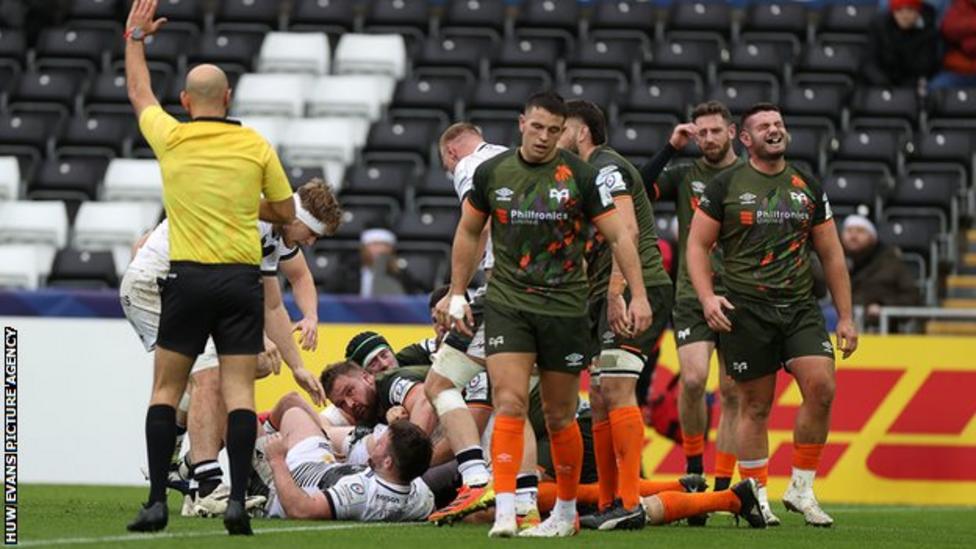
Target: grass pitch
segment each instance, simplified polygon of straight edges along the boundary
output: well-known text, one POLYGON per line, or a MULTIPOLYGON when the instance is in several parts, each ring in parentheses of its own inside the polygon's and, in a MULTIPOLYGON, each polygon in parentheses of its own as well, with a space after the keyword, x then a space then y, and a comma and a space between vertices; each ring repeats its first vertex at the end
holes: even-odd
POLYGON ((250 538, 229 538, 218 519, 179 518, 179 498, 174 494, 170 500, 171 521, 164 534, 128 534, 124 528, 147 493, 145 488, 36 485, 20 486, 19 501, 20 546, 29 547, 86 547, 111 549, 202 548, 210 549, 260 547, 264 549, 346 548, 445 549, 511 545, 543 545, 547 547, 655 548, 672 547, 682 548, 713 547, 725 549, 767 547, 813 548, 834 547, 884 547, 976 547, 976 508, 963 508, 827 505, 825 509, 835 517, 834 529, 818 529, 805 526, 800 516, 775 507, 784 525, 762 531, 736 526, 727 516, 713 516, 706 528, 690 528, 684 525, 649 527, 639 532, 582 532, 579 537, 559 540, 488 540, 488 526, 461 526, 438 528, 424 524, 411 525, 267 520, 252 520, 256 535, 250 538))

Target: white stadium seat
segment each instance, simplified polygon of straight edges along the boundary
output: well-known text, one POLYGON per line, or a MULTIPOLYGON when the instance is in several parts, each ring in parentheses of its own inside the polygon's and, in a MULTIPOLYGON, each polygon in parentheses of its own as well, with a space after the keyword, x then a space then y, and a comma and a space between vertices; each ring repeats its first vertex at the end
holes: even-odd
POLYGON ((389 103, 396 83, 392 78, 382 75, 334 75, 320 77, 316 80, 308 99, 308 115, 313 117, 330 116, 355 116, 374 121, 379 118, 382 107, 389 103))
POLYGON ((78 249, 95 250, 110 250, 115 246, 131 245, 146 232, 155 226, 162 209, 161 204, 148 202, 85 202, 80 207, 74 224, 74 244, 78 249))
POLYGON ((407 59, 405 43, 403 37, 398 34, 364 34, 348 33, 342 35, 336 48, 334 73, 339 74, 382 74, 390 76, 398 80, 404 77, 406 71, 407 59))
POLYGON ((306 73, 316 75, 324 75, 329 73, 331 52, 328 37, 325 33, 268 32, 263 42, 257 62, 257 71, 263 73, 306 73))
POLYGON ((0 200, 17 200, 19 195, 20 177, 19 165, 16 157, 10 156, 2 156, 0 159, 0 200))
POLYGON ((252 128, 265 138, 272 147, 277 148, 280 144, 284 132, 289 121, 289 118, 270 116, 245 116, 240 119, 241 123, 245 126, 252 128))
POLYGON ((308 167, 320 167, 328 161, 337 161, 347 166, 352 163, 356 148, 364 145, 369 126, 365 120, 353 118, 310 118, 293 120, 289 125, 282 143, 281 160, 289 165, 308 167))
POLYGON ((0 246, 0 288, 34 290, 38 288, 40 279, 42 276, 40 266, 40 256, 44 255, 48 262, 48 272, 50 268, 50 263, 53 258, 53 253, 47 255, 40 251, 38 246, 27 244, 6 244, 0 246))
POLYGON ((313 79, 310 75, 290 74, 265 74, 249 73, 241 76, 233 95, 232 115, 239 117, 251 115, 262 116, 276 116, 299 117, 303 115, 305 98, 313 83, 313 79))
POLYGON ((104 179, 104 188, 102 196, 104 200, 143 201, 153 201, 160 202, 162 198, 162 179, 161 172, 158 162, 154 159, 138 159, 116 158, 110 161, 104 179))
POLYGON ((0 243, 35 243, 44 244, 60 248, 65 246, 67 242, 68 226, 67 210, 63 201, 2 201, 0 205, 0 243))

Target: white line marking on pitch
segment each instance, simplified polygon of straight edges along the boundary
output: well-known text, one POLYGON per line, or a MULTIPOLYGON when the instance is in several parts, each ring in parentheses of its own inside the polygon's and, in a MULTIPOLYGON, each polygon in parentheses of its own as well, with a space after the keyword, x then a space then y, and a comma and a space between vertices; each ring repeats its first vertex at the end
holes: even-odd
MULTIPOLYGON (((168 532, 154 534, 137 534, 97 537, 69 538, 61 538, 41 540, 28 540, 20 541, 19 546, 30 547, 58 546, 63 545, 78 545, 100 543, 152 541, 156 540, 197 538, 226 536, 226 531, 203 531, 195 532, 172 533, 168 532)), ((402 523, 398 524, 384 523, 368 523, 366 524, 340 524, 265 528, 255 529, 256 536, 273 533, 320 531, 401 526, 409 526, 421 523, 402 523)))

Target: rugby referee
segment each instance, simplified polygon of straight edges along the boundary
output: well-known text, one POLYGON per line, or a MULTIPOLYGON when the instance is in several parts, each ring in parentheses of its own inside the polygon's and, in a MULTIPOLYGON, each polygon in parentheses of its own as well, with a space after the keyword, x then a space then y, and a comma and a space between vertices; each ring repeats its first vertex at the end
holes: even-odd
POLYGON ((180 100, 192 120, 181 124, 161 108, 152 92, 142 39, 158 31, 167 20, 154 18, 157 0, 137 0, 130 11, 125 33, 125 63, 128 94, 139 121, 140 130, 160 162, 163 179, 163 199, 170 226, 171 269, 165 280, 160 280, 161 312, 155 360, 152 396, 146 417, 146 436, 151 488, 149 498, 127 530, 148 532, 161 530, 167 525, 166 484, 168 468, 176 437, 176 406, 184 390, 194 358, 203 350, 206 340, 212 336, 219 355, 222 394, 228 411, 226 442, 230 465, 231 493, 223 522, 231 535, 250 535, 252 531, 243 505, 256 434, 253 383, 258 353, 263 351, 263 295, 259 265, 262 257, 257 221, 262 192, 267 204, 260 208, 264 220, 274 223, 288 223, 296 215, 290 186, 274 149, 259 134, 226 117, 231 94, 226 76, 216 65, 200 65, 189 71, 180 100))

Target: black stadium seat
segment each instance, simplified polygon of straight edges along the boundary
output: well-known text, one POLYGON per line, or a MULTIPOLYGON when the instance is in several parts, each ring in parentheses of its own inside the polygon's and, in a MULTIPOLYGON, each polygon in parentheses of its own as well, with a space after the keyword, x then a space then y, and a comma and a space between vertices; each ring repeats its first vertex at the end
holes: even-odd
POLYGON ((8 145, 29 146, 40 152, 44 151, 49 141, 61 120, 41 113, 20 112, 12 114, 0 114, 0 145, 8 145))
POLYGON ((35 50, 38 57, 43 58, 51 57, 62 58, 79 58, 87 60, 98 66, 101 61, 105 50, 122 42, 120 38, 113 35, 110 30, 103 30, 62 27, 50 27, 41 31, 35 50))
POLYGON ((840 73, 851 76, 856 75, 860 69, 861 63, 862 49, 855 44, 847 43, 821 41, 814 44, 808 45, 803 52, 798 69, 805 72, 840 73))
POLYGON ((931 117, 934 121, 941 118, 950 119, 969 119, 970 124, 976 124, 976 86, 966 88, 946 88, 934 91, 931 96, 931 117))
POLYGON ((322 291, 324 291, 322 287, 329 282, 334 281, 341 277, 344 270, 349 268, 349 265, 353 265, 357 264, 356 260, 358 259, 355 252, 328 251, 320 251, 316 250, 311 252, 306 253, 306 261, 316 286, 322 291))
POLYGON ((853 170, 835 170, 823 179, 823 187, 836 214, 843 216, 860 213, 868 217, 873 217, 877 215, 880 208, 880 196, 885 186, 885 176, 878 172, 853 170))
POLYGON ((701 40, 694 40, 686 38, 670 38, 662 42, 656 43, 652 49, 650 68, 656 70, 674 70, 693 71, 699 74, 703 79, 707 79, 720 59, 721 45, 718 41, 705 39, 701 40))
POLYGON ((806 7, 802 3, 773 1, 753 3, 748 6, 743 25, 743 31, 752 32, 769 32, 788 33, 801 37, 806 33, 808 24, 806 7))
POLYGON ((62 287, 97 288, 116 288, 119 282, 112 253, 108 251, 89 251, 66 248, 58 251, 55 256, 48 280, 48 285, 62 287))
POLYGON ((430 168, 424 177, 417 180, 416 193, 418 198, 428 197, 457 197, 453 182, 441 168, 435 165, 430 168))
POLYGON ((835 158, 848 161, 856 161, 879 162, 887 166, 893 172, 897 171, 901 155, 902 143, 897 133, 879 128, 867 128, 869 129, 853 130, 847 132, 839 138, 838 148, 834 153, 835 158))
POLYGON ((70 16, 73 19, 114 20, 118 18, 122 15, 121 10, 129 5, 122 6, 122 0, 75 0, 71 1, 70 16))
POLYGON ((503 75, 492 79, 479 81, 467 105, 467 110, 486 109, 492 109, 514 111, 520 110, 527 97, 544 88, 538 79, 503 75))
POLYGON ((430 26, 430 7, 427 0, 416 0, 408 2, 401 0, 372 0, 369 4, 366 12, 364 24, 367 29, 411 29, 415 32, 424 35, 428 33, 430 26))
POLYGON ((705 31, 717 33, 726 36, 730 35, 732 23, 732 7, 724 2, 681 1, 672 2, 668 17, 667 26, 669 30, 694 31, 705 31))
POLYGON ((613 34, 592 33, 589 39, 578 43, 576 52, 567 58, 567 66, 572 69, 609 69, 619 71, 627 77, 635 67, 635 63, 643 61, 643 53, 645 45, 642 40, 636 37, 620 36, 613 34))
POLYGON ((508 68, 534 68, 543 69, 550 74, 554 71, 557 61, 563 53, 563 46, 558 38, 517 35, 513 38, 509 37, 504 40, 497 55, 493 61, 493 66, 508 68))
POLYGON ((22 64, 27 51, 26 38, 24 31, 19 29, 7 28, 0 28, 0 58, 9 58, 18 60, 22 64))
POLYGON ((410 247, 400 245, 397 251, 397 266, 404 271, 415 281, 420 285, 420 293, 429 293, 436 286, 443 284, 448 276, 450 257, 444 250, 432 247, 428 250, 418 249, 404 249, 410 247))
POLYGON ((218 27, 229 29, 234 27, 243 28, 251 27, 269 30, 279 29, 280 4, 279 0, 222 0, 217 3, 218 8, 215 15, 215 21, 218 27))
POLYGON ((202 22, 205 14, 204 7, 206 0, 166 0, 158 3, 156 17, 165 17, 172 22, 186 22, 198 25, 202 22))
POLYGON ((480 128, 486 141, 492 143, 504 146, 510 146, 518 142, 520 138, 518 131, 518 110, 508 111, 472 111, 468 120, 480 128))
POLYGON ((625 98, 622 102, 621 109, 628 113, 637 113, 641 112, 671 114, 682 120, 686 117, 689 106, 697 104, 701 98, 701 90, 696 88, 696 82, 691 79, 671 79, 655 78, 653 76, 637 85, 630 86, 625 98))
POLYGON ((940 174, 924 174, 918 173, 905 175, 898 178, 894 188, 887 202, 886 207, 930 207, 940 209, 948 218, 953 211, 954 203, 959 196, 960 191, 959 182, 951 173, 944 172, 940 174))
POLYGON ((725 104, 734 115, 741 114, 758 102, 778 102, 779 86, 777 81, 771 75, 759 73, 724 73, 719 76, 717 84, 706 94, 707 99, 716 99, 725 104))
POLYGON ((491 29, 500 34, 504 31, 506 15, 506 0, 477 0, 475 1, 459 1, 449 2, 440 23, 441 27, 465 27, 485 29, 491 29))
POLYGON ((384 160, 372 161, 367 159, 353 167, 347 172, 345 185, 342 191, 361 196, 371 195, 378 196, 387 196, 395 199, 402 205, 405 201, 408 187, 417 174, 417 167, 414 163, 406 161, 384 160))
POLYGON ((89 149, 102 149, 110 151, 108 155, 122 155, 125 140, 133 136, 137 130, 135 119, 133 115, 126 113, 110 114, 104 113, 92 115, 77 115, 67 121, 57 140, 56 147, 59 151, 82 148, 89 149))
POLYGON ((810 84, 801 86, 788 86, 784 88, 781 100, 781 107, 785 115, 789 116, 818 117, 825 117, 836 123, 840 123, 844 103, 844 93, 838 86, 810 84))
POLYGON ((390 226, 395 223, 398 211, 395 201, 387 199, 372 197, 357 197, 353 195, 344 195, 339 198, 343 209, 342 222, 335 235, 338 239, 359 239, 361 233, 367 228, 381 226, 390 226))
POLYGON ((960 130, 948 129, 944 130, 936 130, 919 136, 915 141, 912 159, 928 162, 946 162, 957 163, 967 170, 972 169, 974 160, 974 146, 976 142, 974 134, 960 130))
POLYGON ((462 67, 476 75, 479 71, 482 60, 493 51, 495 45, 492 38, 488 35, 482 34, 449 34, 438 37, 429 37, 423 45, 415 61, 416 65, 427 67, 462 67))
POLYGON ((442 124, 440 120, 431 118, 397 113, 393 112, 388 117, 373 124, 369 132, 366 147, 367 151, 406 152, 416 153, 425 160, 428 158, 432 144, 436 143, 442 124))
POLYGON ((56 103, 61 105, 68 109, 73 108, 77 96, 85 84, 85 79, 75 72, 67 70, 43 70, 39 72, 27 72, 22 74, 17 86, 9 95, 9 102, 56 103))
POLYGON ((655 19, 654 4, 650 2, 602 1, 596 3, 589 25, 590 30, 613 30, 638 31, 650 35, 653 31, 653 23, 655 19))
POLYGON ((416 211, 405 211, 394 231, 402 240, 437 241, 451 244, 460 216, 460 208, 455 204, 448 206, 421 207, 416 211))
POLYGON ((852 116, 860 116, 886 118, 900 118, 908 121, 913 124, 918 119, 919 107, 918 99, 914 88, 861 87, 855 94, 853 104, 852 116))
POLYGON ((769 41, 749 40, 751 41, 741 41, 732 46, 728 61, 721 63, 722 70, 747 71, 762 71, 772 73, 782 80, 787 71, 787 67, 792 61, 792 51, 783 48, 779 42, 769 41))
POLYGON ((593 102, 606 112, 622 91, 623 81, 613 76, 602 78, 596 75, 588 76, 574 77, 558 86, 556 91, 565 99, 583 99, 593 102))
POLYGON ((895 246, 905 252, 917 254, 925 258, 930 258, 930 249, 943 229, 937 219, 928 217, 915 217, 895 216, 884 219, 878 228, 879 240, 884 243, 895 246))
POLYGON ((626 157, 650 157, 662 148, 666 143, 677 120, 666 115, 652 118, 635 117, 621 120, 621 122, 610 128, 609 142, 610 146, 626 157))
POLYGON ((60 158, 48 158, 41 167, 36 177, 28 184, 27 191, 28 196, 33 199, 93 200, 97 198, 98 188, 104 176, 109 161, 102 157, 83 157, 79 156, 69 157, 65 156, 60 158))
POLYGON ((354 30, 355 16, 355 7, 359 2, 355 0, 330 0, 326 2, 319 0, 295 0, 289 15, 289 29, 293 31, 332 31, 341 29, 347 32, 354 30))
POLYGON ((441 111, 450 118, 454 118, 455 102, 466 97, 466 91, 469 87, 469 82, 465 75, 437 74, 437 72, 416 74, 412 77, 400 81, 396 86, 392 104, 393 108, 433 109, 441 111))
POLYGON ((188 61, 191 65, 199 63, 232 64, 238 65, 249 71, 252 69, 253 61, 258 52, 263 40, 263 34, 247 32, 232 32, 228 31, 208 33, 202 35, 194 48, 188 56, 188 61))
POLYGON ((337 183, 328 181, 327 175, 322 167, 315 168, 296 166, 290 166, 284 165, 285 172, 293 189, 296 189, 313 178, 319 178, 328 183, 333 185, 337 183))
POLYGON ((556 29, 565 31, 575 36, 579 30, 580 16, 580 2, 576 0, 525 0, 520 5, 518 16, 515 22, 517 28, 528 27, 534 29, 556 29))
POLYGON ((831 2, 826 4, 822 11, 818 31, 822 33, 845 33, 862 35, 866 34, 871 22, 878 10, 878 4, 839 2, 831 2))

